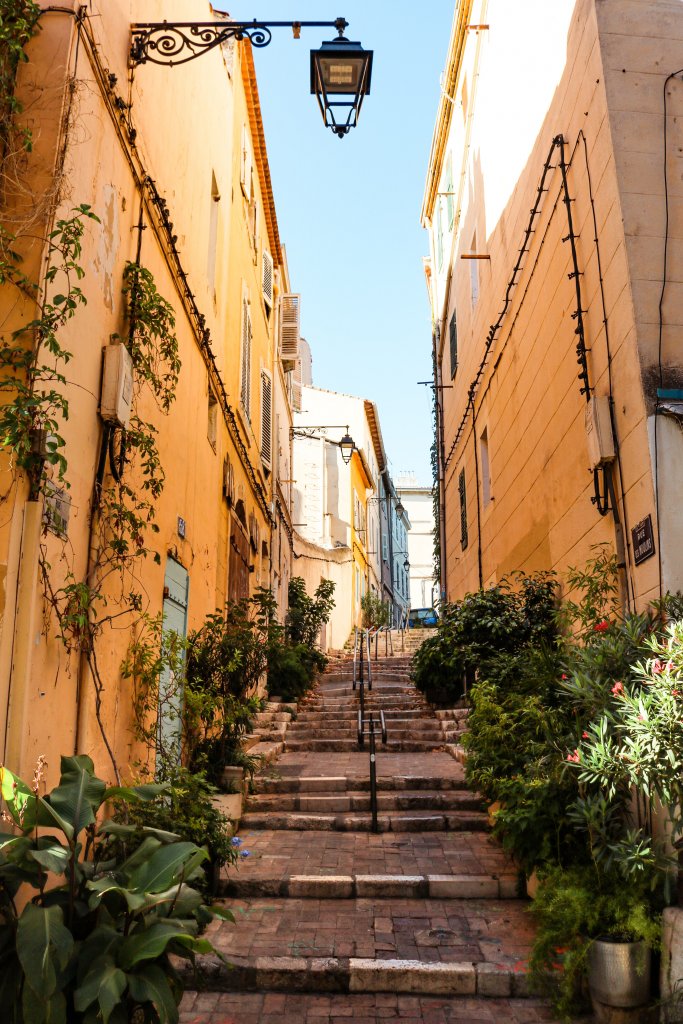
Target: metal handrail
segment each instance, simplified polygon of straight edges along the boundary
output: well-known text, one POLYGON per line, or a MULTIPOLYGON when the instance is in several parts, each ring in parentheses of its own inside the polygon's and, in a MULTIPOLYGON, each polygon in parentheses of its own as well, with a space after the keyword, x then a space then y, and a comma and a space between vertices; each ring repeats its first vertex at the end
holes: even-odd
POLYGON ((360 705, 358 712, 358 746, 362 749, 364 745, 366 727, 368 732, 370 740, 370 803, 372 819, 371 828, 373 833, 379 833, 376 764, 376 727, 379 727, 382 745, 387 745, 387 728, 383 710, 379 710, 379 721, 371 712, 367 717, 365 713, 364 692, 365 686, 362 680, 359 687, 360 705))

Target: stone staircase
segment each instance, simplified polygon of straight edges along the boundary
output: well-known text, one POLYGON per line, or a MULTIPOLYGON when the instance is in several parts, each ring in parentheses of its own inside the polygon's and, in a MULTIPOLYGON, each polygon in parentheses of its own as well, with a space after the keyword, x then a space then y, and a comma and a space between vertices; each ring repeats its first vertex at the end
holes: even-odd
POLYGON ((212 1024, 223 1021, 323 1024, 354 1018, 361 1023, 490 1021, 499 1024, 553 1021, 544 1003, 528 997, 525 967, 533 935, 533 925, 519 894, 516 868, 490 839, 481 799, 466 788, 463 767, 450 753, 464 727, 464 713, 434 714, 410 683, 408 654, 373 661, 373 689, 366 694, 366 711, 385 711, 389 743, 377 747, 379 833, 371 833, 369 751, 358 749, 356 731, 358 701, 348 660, 335 658, 312 695, 299 706, 296 719, 287 724, 283 753, 258 775, 238 835, 250 856, 224 872, 219 892, 235 916, 235 925, 215 921, 208 932, 221 956, 198 957, 198 975, 203 992, 187 994, 181 1007, 183 1024, 212 1024))

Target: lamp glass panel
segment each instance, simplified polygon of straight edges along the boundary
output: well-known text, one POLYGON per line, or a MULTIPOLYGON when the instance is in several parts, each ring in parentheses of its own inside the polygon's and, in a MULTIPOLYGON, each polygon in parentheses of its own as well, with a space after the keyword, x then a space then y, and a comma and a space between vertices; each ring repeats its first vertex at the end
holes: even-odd
POLYGON ((339 56, 320 56, 319 61, 320 70, 327 94, 352 94, 357 93, 365 62, 365 57, 348 57, 341 55, 339 56))

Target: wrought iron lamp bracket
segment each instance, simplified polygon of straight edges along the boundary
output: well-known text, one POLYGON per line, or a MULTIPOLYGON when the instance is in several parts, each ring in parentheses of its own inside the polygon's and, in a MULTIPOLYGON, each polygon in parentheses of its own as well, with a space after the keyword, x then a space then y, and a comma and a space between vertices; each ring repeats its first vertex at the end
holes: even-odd
POLYGON ((248 37, 254 47, 263 48, 272 41, 272 28, 288 27, 293 30, 294 38, 299 38, 301 27, 335 27, 341 37, 348 23, 344 18, 338 18, 334 21, 261 21, 237 22, 233 21, 136 23, 132 25, 132 41, 129 60, 131 68, 146 63, 169 66, 186 64, 234 37, 238 42, 248 37))

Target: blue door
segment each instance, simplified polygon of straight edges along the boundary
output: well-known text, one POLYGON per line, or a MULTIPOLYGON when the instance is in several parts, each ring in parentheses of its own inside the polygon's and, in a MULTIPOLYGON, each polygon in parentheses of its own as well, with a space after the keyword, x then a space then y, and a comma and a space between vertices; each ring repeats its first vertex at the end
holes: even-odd
MULTIPOLYGON (((157 769, 163 764, 179 764, 181 754, 183 705, 184 700, 183 656, 175 670, 171 667, 165 667, 160 676, 159 685, 158 744, 157 769)), ((167 561, 164 583, 163 620, 162 644, 165 650, 173 651, 175 641, 179 638, 184 639, 187 633, 187 614, 189 590, 189 575, 181 564, 169 557, 167 561)))

